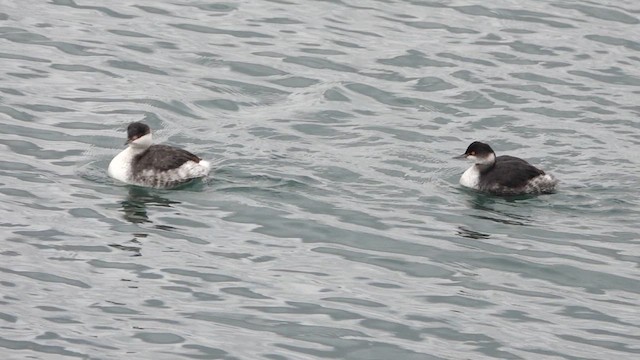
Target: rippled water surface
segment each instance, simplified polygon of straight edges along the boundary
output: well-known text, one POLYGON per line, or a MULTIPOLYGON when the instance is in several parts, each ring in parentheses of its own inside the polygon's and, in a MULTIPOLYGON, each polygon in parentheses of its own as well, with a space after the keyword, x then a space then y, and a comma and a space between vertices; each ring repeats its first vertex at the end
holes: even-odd
POLYGON ((565 359, 632 359, 640 356, 640 243, 638 237, 640 170, 640 5, 635 1, 450 1, 350 0, 174 1, 0 0, 0 327, 0 351, 3 359, 565 359), (156 140, 189 149, 216 164, 209 180, 177 190, 159 191, 121 185, 105 175, 109 160, 123 148, 126 124, 139 119, 153 126, 156 140), (509 199, 485 196, 461 189, 457 180, 468 164, 453 159, 473 140, 487 140, 497 152, 523 157, 561 179, 560 191, 554 195, 509 199))

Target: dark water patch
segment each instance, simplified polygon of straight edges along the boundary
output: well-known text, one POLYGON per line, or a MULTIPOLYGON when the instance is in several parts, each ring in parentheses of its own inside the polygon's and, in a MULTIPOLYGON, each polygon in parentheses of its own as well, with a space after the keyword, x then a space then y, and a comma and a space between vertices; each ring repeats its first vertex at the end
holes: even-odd
POLYGON ((0 188, 0 193, 12 197, 33 198, 37 198, 35 195, 27 191, 22 190, 20 189, 8 188, 4 187, 6 188, 0 188))
POLYGON ((402 75, 398 72, 389 70, 377 69, 375 72, 365 71, 358 72, 362 75, 376 79, 405 83, 415 80, 414 78, 409 78, 402 75))
POLYGON ((201 107, 210 108, 215 108, 228 111, 237 111, 240 109, 240 105, 250 105, 248 104, 240 104, 235 102, 231 100, 223 99, 213 99, 211 100, 199 100, 194 102, 194 104, 201 107))
POLYGON ((179 29, 208 34, 217 34, 228 35, 233 37, 242 38, 273 38, 273 36, 266 34, 250 31, 228 30, 205 26, 201 25, 187 24, 170 24, 169 25, 179 29))
POLYGON ((151 269, 148 267, 143 265, 132 263, 107 261, 96 259, 88 261, 88 264, 97 268, 110 269, 116 269, 132 271, 137 273, 141 273, 151 269))
POLYGON ((13 340, 2 337, 0 337, 0 347, 6 349, 32 352, 46 354, 53 354, 57 356, 64 356, 80 358, 88 358, 89 355, 73 351, 67 350, 62 346, 48 345, 44 345, 37 342, 18 340, 13 340))
POLYGON ((556 78, 546 76, 533 73, 511 73, 509 75, 517 79, 523 79, 521 80, 540 82, 548 84, 561 85, 565 85, 574 86, 579 84, 567 82, 563 80, 556 78))
POLYGON ((35 112, 72 112, 75 110, 71 109, 57 106, 41 104, 20 104, 20 106, 35 112))
POLYGON ((0 88, 0 92, 11 95, 20 96, 27 96, 24 93, 15 89, 7 88, 0 88))
POLYGON ((551 18, 559 18, 558 16, 550 14, 525 10, 516 10, 501 8, 493 9, 480 5, 469 5, 467 6, 454 6, 450 8, 467 15, 489 17, 507 20, 513 20, 525 22, 545 24, 551 27, 560 28, 573 28, 574 26, 568 23, 548 19, 551 18))
POLYGON ((540 319, 534 318, 530 316, 526 312, 514 310, 509 310, 495 315, 515 322, 538 323, 550 324, 551 322, 540 319))
POLYGON ((106 30, 109 32, 118 35, 127 37, 142 38, 150 38, 151 36, 138 32, 134 31, 113 29, 114 30, 106 30))
POLYGON ((602 82, 610 84, 622 85, 633 86, 640 86, 640 78, 628 74, 622 75, 603 75, 585 71, 580 71, 577 70, 573 71, 568 71, 568 73, 574 75, 588 78, 602 82))
POLYGON ((60 340, 66 342, 70 344, 81 345, 88 345, 96 347, 103 349, 119 349, 113 346, 105 345, 101 344, 94 341, 90 341, 74 338, 68 337, 64 337, 54 332, 47 331, 40 335, 35 339, 40 340, 60 340))
POLYGON ((383 331, 391 334, 396 338, 409 340, 416 341, 420 341, 423 339, 420 331, 409 326, 395 322, 385 320, 377 319, 366 319, 359 322, 362 326, 369 329, 373 329, 383 331))
POLYGON ((335 320, 341 321, 345 320, 362 319, 363 316, 353 312, 330 308, 314 304, 298 302, 288 302, 286 307, 282 306, 272 307, 264 307, 246 306, 247 309, 251 309, 270 314, 295 314, 304 315, 315 314, 326 315, 335 320))
POLYGON ((607 110, 596 106, 583 106, 585 107, 580 107, 581 110, 590 112, 602 115, 611 115, 616 114, 616 112, 607 110))
POLYGON ((459 55, 447 53, 438 53, 437 56, 454 60, 471 63, 488 66, 497 66, 497 65, 489 61, 461 56, 459 55))
POLYGON ((337 45, 353 49, 356 48, 364 48, 364 47, 358 44, 350 42, 337 40, 334 40, 333 43, 337 45))
POLYGON ((406 130, 400 129, 393 127, 373 126, 361 127, 362 130, 369 130, 383 133, 392 135, 395 138, 399 140, 411 142, 425 143, 429 143, 433 141, 432 137, 417 131, 406 130))
POLYGON ((495 103, 485 97, 481 93, 474 91, 467 91, 452 97, 453 99, 462 100, 456 104, 458 106, 473 109, 487 109, 499 107, 495 103))
POLYGON ((564 62, 547 61, 547 62, 542 63, 541 65, 546 68, 551 69, 563 67, 567 67, 572 66, 571 64, 564 62))
POLYGON ((630 354, 640 354, 640 350, 631 347, 627 344, 616 341, 606 340, 600 340, 578 336, 572 335, 560 334, 562 335, 557 335, 559 338, 579 344, 602 348, 630 354))
POLYGON ((215 12, 219 12, 224 13, 231 12, 237 10, 238 6, 234 4, 223 2, 212 2, 210 3, 206 3, 186 4, 181 6, 189 6, 194 7, 201 10, 215 12))
POLYGON ((386 305, 378 302, 367 300, 355 298, 330 297, 328 297, 321 300, 333 302, 342 303, 358 306, 369 307, 377 308, 378 307, 386 307, 386 305))
POLYGON ((523 108, 520 110, 527 112, 543 115, 550 117, 559 118, 576 118, 581 117, 584 113, 577 111, 566 111, 554 109, 546 107, 540 107, 530 108, 523 108))
POLYGON ((141 313, 137 311, 123 306, 105 306, 93 305, 92 308, 98 309, 108 314, 123 315, 138 315, 141 313))
POLYGON ((501 52, 490 52, 489 54, 493 55, 497 60, 503 63, 509 64, 520 65, 534 65, 538 64, 538 61, 526 59, 523 59, 515 55, 501 52))
POLYGON ((172 42, 166 41, 155 41, 154 44, 158 47, 162 49, 177 50, 180 48, 178 45, 172 42))
POLYGON ((162 332, 139 332, 132 337, 137 338, 146 343, 155 344, 175 344, 182 343, 186 341, 186 339, 178 335, 170 333, 162 332))
POLYGON ((0 37, 15 43, 37 45, 54 47, 59 50, 70 55, 87 56, 96 56, 102 54, 95 53, 88 51, 91 48, 66 42, 53 41, 43 35, 32 33, 22 29, 2 27, 0 30, 0 37))
POLYGON ((546 266, 528 261, 512 258, 495 258, 490 256, 474 257, 473 259, 469 259, 470 263, 481 266, 481 262, 490 261, 490 268, 506 271, 513 271, 520 274, 525 277, 529 277, 543 279, 547 281, 565 286, 576 287, 580 287, 589 292, 596 294, 608 289, 612 290, 627 291, 635 293, 640 292, 640 287, 634 288, 634 284, 636 280, 631 278, 584 269, 579 269, 573 266, 565 265, 556 265, 546 266))
POLYGON ((23 135, 25 138, 38 139, 50 141, 73 141, 74 139, 69 135, 59 131, 47 130, 22 126, 6 124, 0 128, 0 133, 7 134, 12 134, 23 135))
POLYGON ((521 42, 523 41, 515 41, 507 44, 505 44, 515 51, 531 55, 546 55, 553 56, 557 54, 548 48, 536 44, 521 42))
POLYGON ((306 48, 305 48, 301 48, 300 51, 306 53, 320 55, 347 55, 347 53, 340 51, 329 49, 306 48))
POLYGON ((258 64, 242 62, 233 61, 229 61, 225 62, 231 69, 233 71, 252 76, 256 76, 259 77, 264 76, 285 75, 288 73, 275 68, 258 64))
POLYGON ((434 304, 438 304, 442 303, 456 306, 460 307, 477 308, 492 307, 496 305, 496 304, 486 301, 477 299, 473 299, 468 297, 457 295, 451 296, 425 296, 424 299, 428 302, 434 304))
POLYGON ((40 79, 48 77, 47 75, 42 74, 26 73, 22 73, 8 72, 7 75, 21 79, 27 79, 25 80, 32 79, 40 79))
POLYGON ((289 92, 281 90, 277 88, 234 80, 223 79, 213 78, 204 78, 203 80, 217 84, 224 85, 235 89, 240 93, 247 95, 257 96, 261 97, 276 96, 288 95, 289 92))
POLYGON ((536 32, 537 31, 527 29, 511 28, 508 28, 500 30, 503 32, 518 34, 535 34, 536 32))
MULTIPOLYGON (((466 289, 475 290, 497 292, 503 292, 514 295, 518 295, 530 298, 536 298, 547 301, 550 300, 560 300, 564 297, 554 294, 550 294, 546 292, 523 289, 517 284, 494 285, 475 281, 473 278, 464 277, 460 277, 455 281, 445 286, 455 287, 462 286, 466 289)), ((488 237, 475 237, 475 239, 484 239, 488 237)))
POLYGON ((92 287, 81 281, 43 272, 31 271, 18 271, 0 267, 0 272, 15 275, 26 277, 40 282, 52 283, 63 284, 67 285, 87 289, 92 287))
POLYGON ((55 5, 66 6, 78 9, 85 10, 93 10, 104 14, 111 17, 123 19, 130 19, 135 18, 135 16, 121 13, 112 10, 106 7, 96 6, 89 6, 79 5, 73 0, 52 0, 51 3, 55 5))
POLYGON ((333 127, 316 124, 296 124, 291 126, 293 129, 307 135, 315 136, 332 137, 339 136, 341 132, 333 129, 333 127))
POLYGON ((227 352, 221 349, 201 345, 191 344, 181 345, 183 349, 191 350, 187 353, 171 352, 166 353, 172 354, 178 356, 197 359, 228 359, 230 360, 238 358, 232 356, 227 352), (192 352, 197 350, 197 353, 192 352))
POLYGON ((139 52, 146 54, 149 54, 154 53, 154 50, 148 47, 135 45, 121 45, 121 47, 131 50, 139 52))
POLYGON ((206 312, 184 314, 191 319, 256 331, 274 333, 286 338, 297 339, 325 346, 329 350, 319 350, 311 348, 281 344, 280 347, 298 353, 315 356, 348 359, 363 359, 380 360, 392 358, 400 358, 410 360, 425 360, 442 359, 428 354, 419 353, 390 344, 381 342, 359 339, 368 337, 365 333, 346 329, 307 325, 302 325, 287 321, 280 321, 265 319, 243 314, 234 315, 206 312))
POLYGON ((46 245, 35 243, 31 243, 31 245, 39 249, 48 250, 52 250, 68 252, 83 253, 85 252, 90 253, 107 253, 112 251, 108 247, 104 246, 79 245, 46 245))
POLYGON ((50 39, 45 36, 38 34, 33 33, 20 28, 10 27, 0 27, 0 37, 8 40, 13 42, 22 43, 34 43, 42 41, 47 41, 50 39))
POLYGON ((258 52, 254 52, 251 54, 258 56, 273 58, 283 58, 287 57, 287 55, 282 53, 270 51, 256 51, 258 52))
POLYGON ((602 20, 622 23, 627 24, 638 24, 640 21, 635 17, 620 11, 609 8, 599 7, 582 4, 561 3, 557 2, 550 5, 558 8, 576 10, 585 15, 602 20))
POLYGON ((304 22, 295 19, 278 17, 274 17, 270 18, 266 18, 258 20, 257 22, 271 23, 274 24, 290 25, 297 24, 304 24, 304 22))
POLYGON ((438 266, 422 263, 412 262, 388 256, 383 256, 367 255, 363 253, 347 250, 325 247, 319 247, 312 250, 315 252, 340 256, 354 262, 358 262, 381 267, 387 269, 404 273, 408 275, 422 278, 439 277, 445 278, 450 277, 453 273, 438 266))
POLYGON ((511 104, 525 104, 530 102, 530 100, 521 98, 522 97, 505 92, 488 89, 483 89, 482 91, 492 98, 496 100, 505 102, 511 104))
POLYGON ((296 76, 292 76, 286 78, 274 80, 269 81, 278 85, 291 88, 305 88, 316 84, 320 82, 319 80, 305 77, 296 76))
POLYGON ((254 299, 271 299, 270 297, 262 295, 244 287, 229 287, 225 288, 222 288, 221 291, 228 294, 233 295, 254 299))
POLYGON ((148 73, 158 75, 170 75, 164 71, 154 68, 148 65, 132 61, 108 60, 107 63, 111 66, 119 69, 135 71, 148 73))
POLYGON ((295 57, 289 56, 285 57, 283 61, 288 63, 292 63, 315 69, 327 69, 336 71, 351 72, 358 72, 355 68, 337 63, 330 60, 318 57, 304 56, 297 56, 295 57))
POLYGON ((580 319, 585 319, 594 320, 600 322, 605 322, 630 325, 629 324, 614 317, 608 315, 602 312, 581 306, 569 306, 558 312, 559 314, 570 317, 580 319))
POLYGON ((420 29, 442 29, 454 34, 478 34, 479 32, 475 30, 471 29, 445 25, 444 24, 424 21, 400 21, 404 24, 408 26, 413 27, 420 29))
POLYGON ((333 101, 350 102, 350 99, 341 92, 340 90, 336 89, 330 89, 326 91, 323 93, 325 99, 329 101, 333 101))
POLYGON ((26 121, 31 121, 35 119, 36 118, 32 115, 28 113, 20 111, 8 106, 1 106, 0 104, 0 113, 7 115, 12 118, 17 120, 26 121))
POLYGON ((638 42, 626 39, 609 36, 603 35, 590 34, 585 36, 585 38, 593 41, 610 45, 618 46, 622 46, 631 50, 640 51, 640 43, 638 42))
POLYGON ((101 103, 110 103, 129 102, 144 105, 149 105, 160 109, 167 110, 174 113, 188 117, 199 119, 198 115, 194 115, 186 105, 178 101, 172 101, 168 103, 162 101, 151 99, 137 99, 121 98, 123 99, 111 98, 85 97, 60 97, 61 100, 83 103, 88 103, 92 102, 101 103))
POLYGON ((413 98, 403 97, 398 98, 394 94, 374 87, 369 85, 358 83, 351 83, 344 86, 348 89, 357 93, 373 98, 379 102, 388 105, 403 107, 413 107, 422 106, 445 113, 458 113, 459 111, 444 104, 431 101, 413 98))
POLYGON ((165 15, 171 15, 171 12, 168 11, 157 7, 148 6, 136 5, 132 5, 132 6, 140 9, 148 13, 154 14, 165 15))
POLYGON ((425 77, 419 79, 414 86, 414 90, 426 92, 447 90, 451 89, 456 88, 456 86, 445 81, 440 78, 436 77, 425 77))
POLYGON ((7 322, 14 323, 16 322, 18 318, 16 316, 0 312, 0 320, 7 322))
POLYGON ((421 52, 413 50, 409 50, 407 55, 402 55, 387 59, 378 59, 377 62, 387 65, 402 67, 411 67, 415 68, 430 67, 455 67, 456 65, 452 63, 435 60, 427 58, 425 54, 421 52))
POLYGON ((29 56, 16 54, 8 53, 0 53, 0 58, 9 59, 21 60, 33 62, 49 63, 51 61, 50 60, 33 57, 29 56))
POLYGON ((451 73, 452 77, 456 78, 475 84, 481 84, 485 82, 485 81, 478 77, 474 75, 474 73, 470 71, 465 70, 462 70, 451 73))
POLYGON ((327 29, 336 30, 336 32, 341 33, 354 34, 362 36, 380 38, 382 38, 382 35, 377 34, 373 32, 357 30, 353 30, 348 28, 333 26, 326 26, 327 29))
POLYGON ((202 281, 211 282, 234 282, 239 281, 239 279, 229 276, 219 274, 207 273, 182 269, 174 268, 167 268, 161 270, 164 272, 175 275, 179 275, 187 277, 192 277, 201 279, 202 281))

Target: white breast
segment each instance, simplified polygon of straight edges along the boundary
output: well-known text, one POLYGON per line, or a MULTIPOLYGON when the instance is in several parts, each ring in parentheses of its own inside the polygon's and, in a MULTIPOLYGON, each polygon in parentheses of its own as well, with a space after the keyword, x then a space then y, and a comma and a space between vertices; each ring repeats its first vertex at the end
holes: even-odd
POLYGON ((461 177, 459 182, 463 186, 474 189, 479 189, 480 173, 476 165, 473 165, 465 171, 461 177))
POLYGON ((108 170, 108 175, 113 178, 120 181, 125 182, 129 182, 131 177, 131 164, 134 156, 134 152, 128 147, 113 158, 109 165, 108 170))

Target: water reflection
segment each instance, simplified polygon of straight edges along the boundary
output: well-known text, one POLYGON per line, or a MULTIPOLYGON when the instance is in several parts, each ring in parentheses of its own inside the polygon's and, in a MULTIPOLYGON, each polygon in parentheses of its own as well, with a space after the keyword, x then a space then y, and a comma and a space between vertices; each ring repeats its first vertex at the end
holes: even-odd
POLYGON ((512 197, 508 198, 496 197, 480 193, 474 193, 469 201, 471 208, 484 211, 480 214, 472 214, 471 216, 479 219, 488 220, 505 224, 512 225, 529 226, 531 222, 530 218, 519 213, 509 212, 504 208, 507 207, 516 205, 521 200, 525 200, 532 197, 512 197))
POLYGON ((167 199, 159 195, 157 191, 135 186, 130 186, 127 198, 121 202, 122 210, 125 219, 130 222, 135 224, 151 222, 147 213, 147 206, 148 204, 156 206, 171 207, 172 204, 179 204, 179 202, 167 199))
POLYGON ((458 226, 458 231, 456 232, 458 236, 474 239, 486 239, 491 237, 491 235, 471 230, 463 226, 458 226))
POLYGON ((125 244, 109 244, 110 247, 120 250, 130 252, 132 253, 131 256, 141 256, 141 242, 137 239, 147 237, 147 234, 143 233, 134 234, 133 239, 129 241, 125 244))
MULTIPOLYGON (((120 202, 124 219, 134 224, 152 223, 147 212, 147 205, 155 206, 170 207, 174 204, 181 203, 162 197, 158 190, 149 189, 135 186, 129 186, 127 198, 120 202)), ((132 256, 141 256, 141 239, 148 237, 148 234, 143 232, 134 232, 132 239, 124 244, 110 244, 111 247, 132 253, 132 256)), ((171 231, 172 227, 164 225, 157 225, 154 227, 171 231)))

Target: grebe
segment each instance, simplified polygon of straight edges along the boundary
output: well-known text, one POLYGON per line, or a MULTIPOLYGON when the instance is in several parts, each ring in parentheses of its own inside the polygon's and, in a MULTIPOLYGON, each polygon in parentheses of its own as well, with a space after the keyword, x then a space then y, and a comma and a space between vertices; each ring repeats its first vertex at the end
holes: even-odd
POLYGON ((553 193, 559 181, 554 177, 535 167, 524 160, 516 157, 506 155, 496 156, 490 145, 476 141, 469 145, 465 153, 457 158, 471 159, 475 163, 464 172, 460 179, 460 184, 469 188, 497 195, 513 195, 553 193))
POLYGON ((210 170, 210 163, 185 150, 165 145, 152 145, 152 137, 150 127, 140 122, 132 122, 127 129, 127 141, 128 147, 113 158, 108 167, 108 174, 113 178, 126 183, 156 188, 170 188, 184 183, 196 178, 206 177, 210 170))

